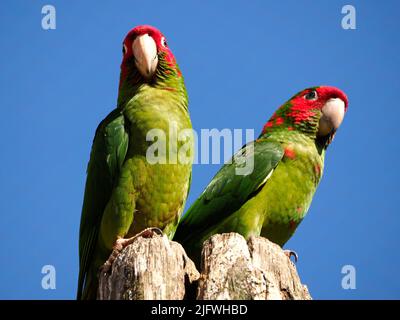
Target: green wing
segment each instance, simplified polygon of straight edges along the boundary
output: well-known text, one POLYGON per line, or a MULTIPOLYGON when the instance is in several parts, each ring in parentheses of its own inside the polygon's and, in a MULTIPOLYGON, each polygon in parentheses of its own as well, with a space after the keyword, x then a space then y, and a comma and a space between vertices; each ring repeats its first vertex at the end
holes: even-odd
POLYGON ((241 150, 236 153, 231 162, 224 165, 214 177, 205 190, 189 209, 179 225, 174 239, 183 243, 189 240, 194 234, 198 234, 217 224, 236 211, 250 198, 255 194, 266 181, 269 176, 282 158, 284 153, 279 143, 266 140, 256 140, 253 147, 249 144, 245 145, 241 150), (244 164, 250 162, 252 156, 254 160, 254 168, 252 172, 246 175, 238 175, 238 170, 243 170, 244 164))
POLYGON ((87 170, 87 175, 80 227, 79 252, 80 261, 79 262, 80 266, 78 284, 77 299, 81 298, 84 285, 89 269, 97 239, 103 212, 110 197, 115 182, 126 156, 128 145, 128 135, 124 117, 120 109, 115 109, 99 124, 94 138, 87 170))

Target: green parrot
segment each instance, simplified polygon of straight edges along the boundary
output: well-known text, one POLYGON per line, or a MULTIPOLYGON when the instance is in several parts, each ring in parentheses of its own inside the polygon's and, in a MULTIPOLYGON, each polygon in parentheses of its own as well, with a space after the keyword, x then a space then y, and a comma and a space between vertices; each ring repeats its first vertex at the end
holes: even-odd
POLYGON ((188 210, 178 226, 174 239, 182 244, 190 257, 199 265, 202 243, 215 233, 237 232, 247 238, 260 235, 282 246, 287 242, 307 213, 323 172, 325 153, 344 117, 348 104, 347 96, 337 88, 324 86, 305 89, 297 94, 279 108, 265 125, 258 139, 246 145, 233 156, 232 160, 222 167, 199 197, 188 210))
POLYGON ((188 109, 188 99, 184 82, 181 72, 163 34, 154 27, 144 25, 136 27, 129 32, 123 42, 123 50, 117 107, 101 122, 96 131, 88 165, 80 228, 79 251, 79 273, 77 299, 95 299, 97 294, 99 268, 104 264, 114 250, 120 250, 129 243, 133 236, 151 227, 158 228, 171 239, 174 234, 184 207, 189 190, 194 146, 190 134, 179 136, 179 132, 191 132, 192 127, 188 109))

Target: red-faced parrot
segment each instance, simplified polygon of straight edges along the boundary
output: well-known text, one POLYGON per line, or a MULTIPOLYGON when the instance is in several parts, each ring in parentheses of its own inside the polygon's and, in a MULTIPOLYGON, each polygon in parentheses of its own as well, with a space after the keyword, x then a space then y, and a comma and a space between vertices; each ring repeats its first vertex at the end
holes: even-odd
POLYGON ((96 299, 99 269, 109 256, 113 249, 126 245, 126 239, 150 227, 160 228, 170 239, 173 235, 184 207, 190 184, 193 148, 193 142, 190 137, 176 141, 175 136, 171 137, 171 132, 181 132, 192 128, 188 110, 188 99, 184 82, 181 72, 163 34, 152 26, 138 26, 129 32, 123 42, 123 57, 121 68, 117 107, 98 126, 92 146, 87 172, 87 176, 81 220, 79 246, 80 266, 77 299, 96 299), (158 149, 152 154, 148 152, 156 141, 161 146, 166 146, 166 150, 158 149), (179 161, 177 157, 181 147, 185 149, 186 159, 179 161), (158 161, 164 154, 165 160, 158 161))
POLYGON ((258 139, 239 150, 231 162, 224 165, 214 177, 200 196, 188 210, 178 226, 174 239, 182 244, 191 258, 193 258, 198 265, 203 241, 215 233, 236 232, 241 234, 246 238, 261 235, 278 244, 283 246, 294 233, 297 227, 307 213, 323 172, 325 153, 344 117, 348 104, 347 96, 337 88, 324 86, 302 90, 279 108, 265 125, 258 139), (254 169, 247 175, 237 174, 246 163, 251 163, 254 159, 254 169))

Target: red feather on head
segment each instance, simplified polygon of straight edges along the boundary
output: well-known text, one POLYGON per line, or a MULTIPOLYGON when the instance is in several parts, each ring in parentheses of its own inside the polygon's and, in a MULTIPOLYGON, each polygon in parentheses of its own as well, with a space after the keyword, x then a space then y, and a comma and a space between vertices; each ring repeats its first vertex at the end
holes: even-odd
POLYGON ((158 52, 164 52, 166 61, 172 66, 176 66, 176 61, 174 56, 167 44, 165 36, 156 28, 152 26, 148 25, 142 25, 136 27, 129 31, 125 38, 123 42, 124 47, 126 51, 124 55, 121 67, 123 69, 125 62, 133 57, 132 44, 136 38, 141 35, 147 34, 152 37, 156 44, 158 52))
POLYGON ((321 110, 327 101, 332 98, 339 98, 345 103, 345 113, 348 108, 348 99, 344 92, 335 87, 329 86, 321 86, 306 89, 298 93, 287 102, 279 108, 264 126, 263 133, 267 132, 270 128, 274 128, 280 126, 285 123, 284 119, 289 120, 288 125, 288 130, 293 130, 292 124, 296 125, 308 121, 315 115, 318 110, 321 110), (312 92, 316 93, 315 99, 307 99, 306 96, 312 92))

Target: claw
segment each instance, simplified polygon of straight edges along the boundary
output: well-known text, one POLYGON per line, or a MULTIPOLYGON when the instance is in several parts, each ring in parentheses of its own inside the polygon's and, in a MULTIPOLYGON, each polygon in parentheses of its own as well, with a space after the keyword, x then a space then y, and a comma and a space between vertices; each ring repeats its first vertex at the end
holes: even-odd
POLYGON ((110 271, 112 265, 118 255, 118 254, 122 251, 115 248, 114 248, 111 254, 108 259, 100 268, 100 274, 108 274, 110 271))
POLYGON ((145 229, 133 237, 135 238, 140 236, 145 238, 149 238, 153 237, 154 234, 159 234, 157 235, 163 236, 163 234, 162 230, 156 227, 152 227, 145 229))
POLYGON ((298 261, 298 255, 295 251, 289 250, 284 250, 285 255, 289 258, 290 261, 292 256, 293 258, 294 256, 294 262, 297 263, 298 261))
POLYGON ((155 227, 151 227, 145 229, 134 236, 130 238, 124 239, 126 238, 117 238, 117 239, 113 247, 113 250, 107 261, 106 261, 100 269, 100 274, 109 273, 110 270, 113 263, 118 255, 124 248, 133 243, 136 238, 140 237, 147 238, 151 238, 156 234, 163 236, 163 233, 161 229, 155 227))

